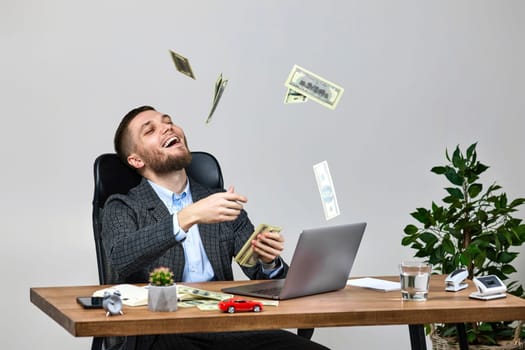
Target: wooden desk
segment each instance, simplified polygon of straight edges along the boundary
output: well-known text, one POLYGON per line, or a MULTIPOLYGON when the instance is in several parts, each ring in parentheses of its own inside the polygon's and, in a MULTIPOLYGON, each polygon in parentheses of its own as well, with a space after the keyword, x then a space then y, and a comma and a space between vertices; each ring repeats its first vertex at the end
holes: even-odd
MULTIPOLYGON (((113 336, 175 333, 228 331, 291 328, 308 328, 354 326, 395 325, 417 325, 422 332, 422 324, 439 322, 456 323, 479 321, 521 320, 525 319, 525 300, 511 295, 503 299, 484 301, 469 299, 468 295, 476 289, 470 280, 468 289, 454 293, 444 291, 444 276, 432 276, 428 301, 423 302, 413 302, 401 301, 400 291, 384 292, 349 286, 339 291, 283 301, 276 307, 266 307, 262 313, 242 313, 230 314, 214 311, 201 311, 196 308, 180 309, 175 312, 160 313, 148 311, 146 306, 140 307, 123 307, 124 315, 120 316, 106 317, 103 310, 97 309, 86 310, 76 303, 76 296, 87 296, 104 286, 86 286, 30 288, 30 301, 74 336, 113 336)), ((237 281, 233 282, 214 282, 190 284, 198 288, 217 291, 226 286, 249 283, 254 281, 237 281)), ((412 347, 425 349, 425 345, 412 343, 412 347)), ((398 276, 380 277, 398 281, 398 276)))

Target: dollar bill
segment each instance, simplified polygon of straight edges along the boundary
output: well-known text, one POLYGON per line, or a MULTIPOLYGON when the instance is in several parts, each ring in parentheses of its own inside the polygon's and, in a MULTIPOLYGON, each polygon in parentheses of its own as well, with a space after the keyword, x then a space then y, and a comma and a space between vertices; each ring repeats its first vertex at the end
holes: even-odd
POLYGON ((210 309, 215 308, 213 309, 218 309, 218 301, 210 300, 196 300, 192 301, 186 301, 178 302, 177 305, 180 308, 188 308, 197 307, 201 310, 201 307, 211 307, 210 309))
POLYGON ((308 99, 306 96, 299 93, 293 90, 288 88, 284 99, 284 103, 286 104, 299 103, 303 103, 308 101, 308 99))
POLYGON ((189 300, 180 302, 178 302, 178 306, 187 307, 192 307, 202 305, 218 305, 219 301, 218 300, 204 299, 197 299, 193 300, 189 300))
POLYGON ((170 53, 177 70, 183 74, 195 80, 196 79, 188 59, 185 57, 177 53, 170 49, 170 53))
POLYGON ((219 310, 218 304, 213 304, 215 305, 210 304, 208 305, 197 305, 197 308, 202 311, 214 311, 219 310))
POLYGON ((185 301, 197 299, 201 298, 200 296, 191 294, 183 293, 182 293, 178 291, 177 294, 178 301, 185 301))
POLYGON ((195 307, 196 305, 192 303, 188 303, 187 301, 179 301, 177 304, 178 308, 188 308, 195 307))
POLYGON ((339 215, 340 211, 338 205, 335 191, 332 179, 330 173, 327 161, 323 161, 313 166, 314 171, 316 180, 318 187, 321 199, 326 220, 329 220, 339 215))
POLYGON ((212 116, 214 113, 219 101, 221 98, 224 90, 228 82, 228 79, 224 79, 221 73, 216 81, 215 86, 214 93, 211 110, 210 111, 208 116, 206 120, 206 124, 208 124, 211 120, 212 116))
POLYGON ((257 263, 257 257, 252 248, 251 243, 256 237, 259 234, 267 231, 280 233, 281 228, 265 224, 260 224, 251 235, 245 243, 235 258, 235 261, 241 265, 247 267, 254 267, 257 263))
POLYGON ((255 300, 259 302, 260 302, 265 306, 273 306, 277 307, 279 305, 279 301, 277 300, 270 300, 264 299, 266 300, 255 300))
MULTIPOLYGON (((233 297, 233 295, 225 293, 205 290, 186 286, 177 284, 177 293, 182 295, 186 294, 196 296, 202 299, 211 299, 221 301, 233 297)), ((192 301, 191 299, 186 301, 192 301)))
POLYGON ((294 65, 285 83, 286 87, 317 102, 326 107, 331 109, 335 109, 344 91, 343 88, 297 65, 294 65))

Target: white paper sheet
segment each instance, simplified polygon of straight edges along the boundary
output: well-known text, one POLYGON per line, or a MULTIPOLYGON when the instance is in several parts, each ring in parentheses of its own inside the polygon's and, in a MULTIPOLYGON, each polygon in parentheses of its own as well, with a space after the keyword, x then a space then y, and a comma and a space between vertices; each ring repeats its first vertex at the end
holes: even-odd
POLYGON ((367 278, 352 279, 347 281, 347 285, 373 289, 383 291, 385 292, 390 291, 400 290, 400 282, 396 282, 374 278, 366 277, 367 278))
POLYGON ((116 290, 120 292, 123 304, 129 306, 142 306, 148 304, 148 291, 146 287, 141 287, 129 284, 120 284, 107 288, 95 291, 92 296, 98 296, 103 297, 105 291, 112 292, 116 290))

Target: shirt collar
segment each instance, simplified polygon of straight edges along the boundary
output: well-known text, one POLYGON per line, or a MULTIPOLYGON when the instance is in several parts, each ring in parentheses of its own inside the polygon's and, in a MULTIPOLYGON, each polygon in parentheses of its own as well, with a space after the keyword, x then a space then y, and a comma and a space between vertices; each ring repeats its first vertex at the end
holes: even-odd
POLYGON ((190 192, 190 188, 189 179, 188 179, 185 187, 181 193, 179 194, 173 192, 168 189, 153 182, 148 179, 148 182, 164 204, 169 208, 172 208, 174 200, 178 200, 186 198, 190 192))

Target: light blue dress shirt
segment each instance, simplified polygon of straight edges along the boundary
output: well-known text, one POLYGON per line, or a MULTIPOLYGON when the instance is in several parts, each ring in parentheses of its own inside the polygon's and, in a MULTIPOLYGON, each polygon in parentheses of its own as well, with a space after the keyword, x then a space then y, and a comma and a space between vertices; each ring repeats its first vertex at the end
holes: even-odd
POLYGON ((173 222, 175 237, 178 241, 184 240, 182 243, 185 254, 185 265, 183 273, 183 282, 198 282, 209 281, 213 279, 214 275, 213 269, 205 251, 199 232, 198 225, 192 225, 188 231, 184 232, 179 225, 176 213, 193 202, 188 182, 183 192, 179 195, 164 188, 148 180, 159 197, 166 206, 173 218, 173 222))

